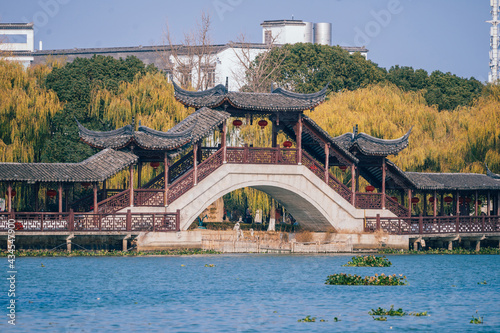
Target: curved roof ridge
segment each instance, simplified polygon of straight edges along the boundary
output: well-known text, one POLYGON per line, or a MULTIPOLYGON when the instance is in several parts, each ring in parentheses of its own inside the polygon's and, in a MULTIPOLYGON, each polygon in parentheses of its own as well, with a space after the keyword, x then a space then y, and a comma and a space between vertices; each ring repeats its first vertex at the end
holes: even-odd
MULTIPOLYGON (((399 138, 393 139, 384 139, 375 137, 363 132, 361 133, 356 134, 354 141, 356 141, 358 137, 362 137, 367 140, 378 143, 391 144, 398 144, 409 139, 409 137, 413 128, 413 125, 408 131, 408 132, 399 138)), ((348 134, 350 133, 345 133, 348 134)))
POLYGON ((487 176, 492 178, 495 179, 500 179, 500 174, 496 174, 492 172, 489 168, 485 162, 485 166, 487 170, 487 176))
POLYGON ((102 138, 107 137, 122 135, 127 136, 133 136, 133 130, 132 125, 126 125, 118 129, 107 131, 96 131, 88 129, 85 127, 75 118, 75 120, 81 133, 82 133, 89 136, 102 138))
POLYGON ((196 125, 195 121, 188 129, 181 131, 178 132, 174 131, 170 131, 174 128, 169 129, 167 132, 156 130, 153 129, 146 126, 139 126, 138 131, 164 138, 175 138, 182 137, 191 136, 191 132, 192 132, 196 125))
POLYGON ((172 84, 173 84, 175 93, 177 93, 185 96, 194 97, 218 96, 222 96, 227 94, 228 92, 227 88, 224 85, 220 84, 212 88, 206 90, 200 91, 191 91, 184 89, 180 86, 173 80, 171 80, 172 84))
POLYGON ((329 81, 322 90, 312 93, 304 94, 306 93, 298 93, 287 90, 283 88, 279 87, 273 90, 272 93, 279 94, 280 94, 287 97, 303 99, 307 100, 310 99, 315 99, 323 97, 326 95, 327 89, 330 83, 329 81))

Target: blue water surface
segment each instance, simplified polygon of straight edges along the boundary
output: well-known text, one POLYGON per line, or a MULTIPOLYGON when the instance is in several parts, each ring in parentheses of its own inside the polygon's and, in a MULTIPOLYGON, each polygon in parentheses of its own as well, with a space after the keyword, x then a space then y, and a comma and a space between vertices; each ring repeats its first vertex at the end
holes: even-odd
MULTIPOLYGON (((341 267, 352 257, 344 255, 296 255, 243 254, 159 257, 104 257, 18 258, 16 262, 18 272, 16 286, 17 311, 16 326, 9 326, 6 309, 0 321, 0 332, 101 332, 118 331, 191 332, 321 332, 334 331, 383 332, 392 331, 451 332, 500 332, 500 256, 486 255, 399 255, 387 256, 393 265, 387 268, 367 268, 341 267), (409 282, 408 286, 331 286, 323 284, 328 275, 341 272, 361 275, 388 274, 405 274, 409 282), (368 313, 372 308, 383 307, 388 308, 393 305, 406 311, 428 311, 429 317, 388 317, 387 322, 375 321, 368 313), (468 323, 476 312, 485 319, 481 326, 468 323), (297 322, 308 315, 318 318, 312 323, 297 322), (213 263, 216 267, 204 267, 213 263), (341 320, 335 323, 334 316, 341 320)), ((4 290, 0 292, 0 301, 4 310, 8 304, 7 258, 0 258, 4 290)))

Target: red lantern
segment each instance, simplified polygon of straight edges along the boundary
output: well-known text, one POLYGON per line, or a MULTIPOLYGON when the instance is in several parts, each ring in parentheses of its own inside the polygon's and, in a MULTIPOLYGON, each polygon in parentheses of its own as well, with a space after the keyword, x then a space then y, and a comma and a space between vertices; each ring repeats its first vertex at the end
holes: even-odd
POLYGON ((318 169, 316 166, 317 165, 312 164, 310 167, 311 170, 314 171, 318 169))
POLYGON ((394 196, 393 196, 390 198, 397 202, 399 202, 398 198, 394 196))
POLYGON ((57 191, 55 190, 48 190, 47 192, 47 196, 50 198, 54 198, 57 194, 57 191))
POLYGON ((155 169, 159 167, 160 163, 161 162, 150 162, 150 166, 154 168, 155 169))
POLYGON ((472 200, 471 199, 467 197, 466 199, 465 197, 465 201, 467 204, 471 202, 472 200))
POLYGON ((238 128, 242 125, 242 121, 238 119, 237 119, 233 121, 233 126, 237 127, 238 128))
POLYGON ((449 203, 453 202, 453 198, 449 196, 448 196, 444 198, 444 202, 448 204, 451 204, 449 203))
POLYGON ((286 148, 290 148, 292 146, 292 142, 288 141, 284 141, 286 142, 283 142, 283 146, 286 148))
MULTIPOLYGON (((13 188, 11 191, 11 195, 13 198, 16 194, 16 192, 13 188)), ((8 197, 8 190, 6 193, 8 197)))
POLYGON ((463 197, 459 197, 459 203, 461 206, 464 202, 464 198, 463 197))
POLYGON ((417 197, 413 197, 412 199, 411 197, 411 202, 412 204, 416 204, 419 203, 420 199, 417 197))
POLYGON ((482 205, 482 201, 481 200, 477 200, 477 205, 482 205))
POLYGON ((83 184, 82 182, 82 186, 86 189, 89 188, 91 184, 89 182, 85 182, 83 184))
POLYGON ((375 189, 375 187, 371 185, 369 185, 365 187, 365 190, 368 192, 373 192, 375 189))
POLYGON ((346 172, 347 168, 347 166, 343 165, 338 167, 340 168, 339 169, 343 171, 341 172, 346 172))
POLYGON ((263 129, 267 126, 268 122, 265 120, 263 119, 259 121, 258 124, 261 128, 262 129, 263 129))
POLYGON ((431 197, 430 196, 428 200, 430 203, 434 203, 434 197, 432 196, 431 197))

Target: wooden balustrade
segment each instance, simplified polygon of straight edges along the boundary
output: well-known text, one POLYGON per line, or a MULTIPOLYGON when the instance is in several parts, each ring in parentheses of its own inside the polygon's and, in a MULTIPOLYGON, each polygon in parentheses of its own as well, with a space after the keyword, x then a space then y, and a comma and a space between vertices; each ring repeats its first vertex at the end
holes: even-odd
POLYGON ((6 213, 0 213, 0 231, 8 231, 9 227, 9 221, 14 222, 16 231, 25 232, 130 232, 153 231, 163 232, 180 230, 180 212, 170 213, 131 213, 130 210, 126 213, 116 213, 110 214, 96 213, 74 213, 72 210, 68 213, 43 213, 17 212, 12 214, 6 213))
POLYGON ((409 235, 444 234, 457 234, 480 233, 500 233, 500 216, 484 216, 450 216, 428 217, 385 217, 367 217, 365 224, 365 231, 369 232, 380 229, 390 234, 409 235))

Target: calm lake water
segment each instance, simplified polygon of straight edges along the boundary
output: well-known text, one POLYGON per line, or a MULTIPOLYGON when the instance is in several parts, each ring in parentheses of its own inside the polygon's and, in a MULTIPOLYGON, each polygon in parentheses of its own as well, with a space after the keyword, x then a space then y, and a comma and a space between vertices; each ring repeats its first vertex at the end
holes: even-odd
MULTIPOLYGON (((459 255, 387 256, 394 266, 387 268, 358 268, 342 267, 352 256, 340 255, 226 255, 163 257, 17 258, 17 324, 14 328, 7 324, 6 316, 2 315, 0 331, 60 332, 132 331, 177 332, 321 332, 332 331, 384 332, 391 331, 456 332, 500 332, 500 256, 463 256, 459 255), (407 275, 409 286, 330 286, 324 284, 327 275, 341 272, 365 275, 378 273, 407 275), (380 307, 389 308, 392 304, 407 311, 429 311, 430 317, 389 317, 386 322, 375 321, 368 313, 370 309, 380 307), (484 318, 484 325, 468 324, 476 311, 484 318), (308 315, 317 317, 317 323, 300 323, 296 321, 308 315), (212 263, 216 267, 203 267, 212 263), (342 321, 333 322, 336 316, 342 321), (477 284, 485 280, 487 285, 477 284)), ((6 305, 8 284, 4 282, 0 297, 2 308, 6 305)), ((7 258, 0 258, 3 278, 7 275, 7 258)))

